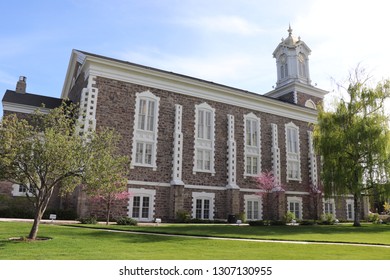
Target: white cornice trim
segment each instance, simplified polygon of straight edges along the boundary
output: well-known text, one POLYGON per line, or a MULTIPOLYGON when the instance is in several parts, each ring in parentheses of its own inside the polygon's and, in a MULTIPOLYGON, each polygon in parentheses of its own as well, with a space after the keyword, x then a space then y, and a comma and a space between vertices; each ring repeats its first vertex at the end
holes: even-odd
POLYGON ((34 113, 38 108, 42 113, 47 114, 51 111, 50 110, 49 108, 39 107, 27 105, 12 103, 3 101, 2 103, 3 107, 3 111, 8 111, 18 113, 25 113, 30 114, 34 113))
MULTIPOLYGON (((312 123, 315 123, 317 119, 317 113, 312 110, 265 97, 258 94, 252 93, 202 80, 154 69, 97 57, 87 55, 83 66, 83 70, 88 75, 93 75, 126 82, 169 91, 185 95, 223 103, 246 108, 251 110, 263 112, 312 123)), ((66 97, 69 87, 65 86, 69 84, 68 80, 73 76, 68 71, 62 97, 66 97)), ((71 59, 76 60, 73 54, 71 59)))
POLYGON ((277 88, 263 95, 275 98, 277 98, 286 94, 297 91, 297 92, 302 93, 308 94, 315 97, 322 98, 329 92, 310 85, 305 84, 298 82, 294 82, 277 88))
POLYGON ((221 190, 225 191, 226 189, 226 188, 224 185, 223 187, 219 186, 211 186, 195 185, 185 185, 184 188, 189 189, 194 189, 211 190, 221 190))
POLYGON ((150 182, 142 181, 132 180, 128 180, 128 184, 131 185, 149 186, 157 187, 161 186, 162 187, 171 187, 171 185, 170 183, 158 182, 150 182))

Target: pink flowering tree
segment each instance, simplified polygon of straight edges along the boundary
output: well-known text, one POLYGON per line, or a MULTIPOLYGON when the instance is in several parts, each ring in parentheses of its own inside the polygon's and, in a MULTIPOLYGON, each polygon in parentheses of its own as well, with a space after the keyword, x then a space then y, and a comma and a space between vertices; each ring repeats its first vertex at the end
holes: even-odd
POLYGON ((101 205, 105 211, 106 225, 108 225, 110 221, 110 218, 117 214, 114 212, 116 204, 121 204, 130 198, 131 194, 127 191, 122 189, 120 183, 115 183, 102 188, 98 189, 96 193, 92 194, 91 197, 92 202, 101 205))
POLYGON ((317 184, 311 184, 309 190, 310 196, 312 197, 313 203, 313 205, 314 217, 316 221, 318 218, 318 213, 319 203, 322 193, 317 184))
POLYGON ((267 221, 270 217, 270 194, 273 192, 280 191, 284 191, 284 190, 282 186, 277 180, 274 175, 272 171, 264 171, 259 174, 256 178, 257 187, 261 190, 260 191, 256 193, 258 195, 262 197, 266 202, 267 215, 266 219, 267 221))
POLYGON ((93 143, 93 138, 90 144, 99 146, 98 149, 99 153, 93 153, 94 162, 88 166, 87 166, 89 173, 93 175, 86 178, 87 184, 84 185, 83 189, 92 199, 94 201, 101 204, 105 210, 106 224, 109 223, 111 214, 112 206, 119 201, 128 199, 129 195, 126 189, 128 181, 129 165, 129 158, 120 154, 119 148, 120 138, 118 134, 111 133, 106 143, 102 141, 101 143, 93 143), (115 142, 115 146, 111 144, 115 142))

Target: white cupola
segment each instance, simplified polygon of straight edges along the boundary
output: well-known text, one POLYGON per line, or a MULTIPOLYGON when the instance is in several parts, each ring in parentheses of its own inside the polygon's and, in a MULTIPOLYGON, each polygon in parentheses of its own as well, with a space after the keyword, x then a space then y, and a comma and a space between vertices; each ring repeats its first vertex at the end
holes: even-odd
POLYGON ((311 84, 309 68, 309 56, 311 52, 310 48, 299 38, 301 37, 295 38, 292 34, 292 30, 290 25, 288 31, 289 34, 287 38, 282 40, 277 47, 273 53, 273 57, 276 58, 277 72, 277 79, 276 88, 281 87, 288 84, 293 82, 297 82, 309 85, 311 84))

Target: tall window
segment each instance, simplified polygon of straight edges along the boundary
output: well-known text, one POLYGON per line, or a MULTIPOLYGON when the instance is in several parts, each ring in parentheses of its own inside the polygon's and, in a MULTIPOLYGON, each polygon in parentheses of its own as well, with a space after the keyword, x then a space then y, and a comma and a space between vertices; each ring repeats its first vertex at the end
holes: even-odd
POLYGON ((301 53, 298 55, 299 71, 299 76, 304 77, 306 77, 306 69, 305 60, 306 60, 305 56, 301 53))
POLYGON ((196 202, 196 214, 195 218, 198 219, 209 219, 210 217, 210 199, 197 199, 196 202))
POLYGON ((260 173, 260 158, 261 154, 260 139, 260 119, 254 113, 250 113, 244 116, 244 126, 245 158, 245 176, 254 176, 260 173))
POLYGON ((142 219, 146 219, 150 218, 150 197, 138 196, 134 196, 133 201, 133 207, 132 218, 142 219))
POLYGON ((129 200, 128 213, 129 217, 133 218, 139 221, 152 221, 154 217, 153 218, 154 210, 154 206, 156 190, 132 188, 128 190, 132 195, 129 200))
POLYGON ((299 139, 299 128, 292 123, 286 124, 286 147, 287 169, 287 180, 301 180, 300 167, 300 162, 299 139))
POLYGON ((352 199, 347 199, 346 202, 346 206, 347 220, 354 220, 354 200, 352 199))
POLYGON ((288 76, 288 68, 287 59, 285 55, 282 55, 280 58, 280 75, 281 79, 287 78, 288 76))
POLYGON ((244 195, 246 220, 261 220, 262 218, 262 206, 261 199, 262 198, 257 195, 244 195))
POLYGON ((204 103, 195 106, 195 142, 194 165, 193 172, 206 172, 214 174, 214 146, 215 116, 215 109, 214 109, 206 103, 204 103))
POLYGON ((288 211, 295 214, 295 218, 298 219, 302 219, 303 215, 302 214, 302 198, 300 197, 287 197, 287 206, 288 211))
POLYGON ((154 131, 154 127, 155 109, 155 103, 157 103, 153 100, 145 99, 140 99, 140 103, 138 117, 138 130, 154 131))
POLYGON ((200 140, 201 139, 211 140, 212 124, 212 116, 213 112, 210 110, 203 109, 199 109, 198 112, 198 132, 197 136, 200 140))
POLYGON ((149 91, 136 94, 136 102, 134 122, 133 145, 131 167, 138 166, 151 167, 156 171, 156 155, 157 147, 158 125, 159 98, 149 91))
POLYGON ((325 201, 324 199, 323 205, 324 213, 327 214, 331 214, 335 217, 336 217, 335 208, 335 203, 334 199, 326 199, 325 201))
POLYGON ((213 220, 214 218, 214 204, 215 194, 213 193, 197 192, 193 192, 192 195, 193 198, 193 202, 192 217, 198 219, 213 220))

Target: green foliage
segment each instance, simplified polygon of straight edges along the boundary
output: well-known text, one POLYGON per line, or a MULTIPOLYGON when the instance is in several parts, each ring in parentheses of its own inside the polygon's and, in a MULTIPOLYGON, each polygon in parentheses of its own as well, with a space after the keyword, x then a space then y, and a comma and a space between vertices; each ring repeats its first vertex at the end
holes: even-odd
POLYGON ((180 210, 176 212, 176 222, 181 223, 189 223, 191 219, 191 216, 189 212, 184 210, 180 210))
POLYGON ((51 214, 55 214, 57 220, 76 220, 77 218, 77 214, 75 210, 73 209, 47 209, 44 214, 43 217, 45 219, 49 219, 50 215, 51 214))
MULTIPOLYGON (((390 95, 390 81, 385 81, 372 88, 367 85, 367 79, 362 79, 363 73, 356 69, 355 76, 351 76, 349 85, 347 89, 347 98, 339 101, 333 111, 325 111, 319 106, 318 122, 314 127, 314 141, 317 153, 322 155, 322 180, 326 195, 337 195, 354 194, 355 205, 360 205, 360 197, 362 193, 369 193, 377 199, 382 199, 390 195, 390 187, 388 179, 390 174, 390 142, 389 117, 384 111, 384 102, 390 95)), ((359 225, 359 211, 355 211, 355 225, 359 225)))
POLYGON ((383 206, 384 210, 386 214, 390 214, 390 204, 387 202, 385 202, 383 206))
POLYGON ((126 172, 121 172, 117 166, 123 166, 124 161, 123 157, 111 155, 116 149, 118 142, 114 132, 106 130, 97 133, 93 132, 82 137, 77 133, 78 129, 75 123, 76 105, 68 104, 64 102, 61 107, 53 109, 47 115, 38 111, 33 114, 29 122, 24 119, 19 119, 14 115, 5 116, 0 123, 0 180, 7 180, 15 183, 28 185, 35 190, 29 198, 35 209, 35 220, 28 238, 35 239, 41 217, 45 211, 54 189, 58 188, 61 193, 72 192, 76 186, 81 184, 93 186, 95 190, 101 187, 103 183, 108 184, 114 180, 121 183, 125 180, 121 176, 126 172), (109 173, 111 167, 113 172, 109 173))
POLYGON ((318 223, 314 220, 301 220, 299 224, 303 226, 310 226, 315 225, 318 223))
POLYGON ((294 220, 296 219, 295 214, 289 211, 288 210, 284 217, 285 224, 286 223, 290 223, 294 220))
POLYGON ((368 221, 373 223, 376 224, 380 223, 380 219, 381 220, 378 213, 369 213, 368 217, 368 221))
POLYGON ((264 226, 269 224, 267 223, 263 220, 252 220, 248 222, 249 226, 264 226))
POLYGON ((241 220, 243 224, 244 223, 246 222, 246 214, 244 212, 240 212, 242 213, 236 214, 237 220, 241 220))
POLYGON ((122 217, 118 219, 117 219, 116 223, 119 225, 124 225, 137 226, 138 222, 134 219, 127 217, 122 217))
POLYGON ((97 224, 97 218, 94 216, 90 216, 88 217, 82 217, 77 219, 77 221, 78 221, 83 224, 97 224))
POLYGON ((326 225, 333 225, 335 223, 335 219, 333 214, 327 213, 326 214, 322 214, 321 216, 321 220, 320 220, 319 224, 326 225))

